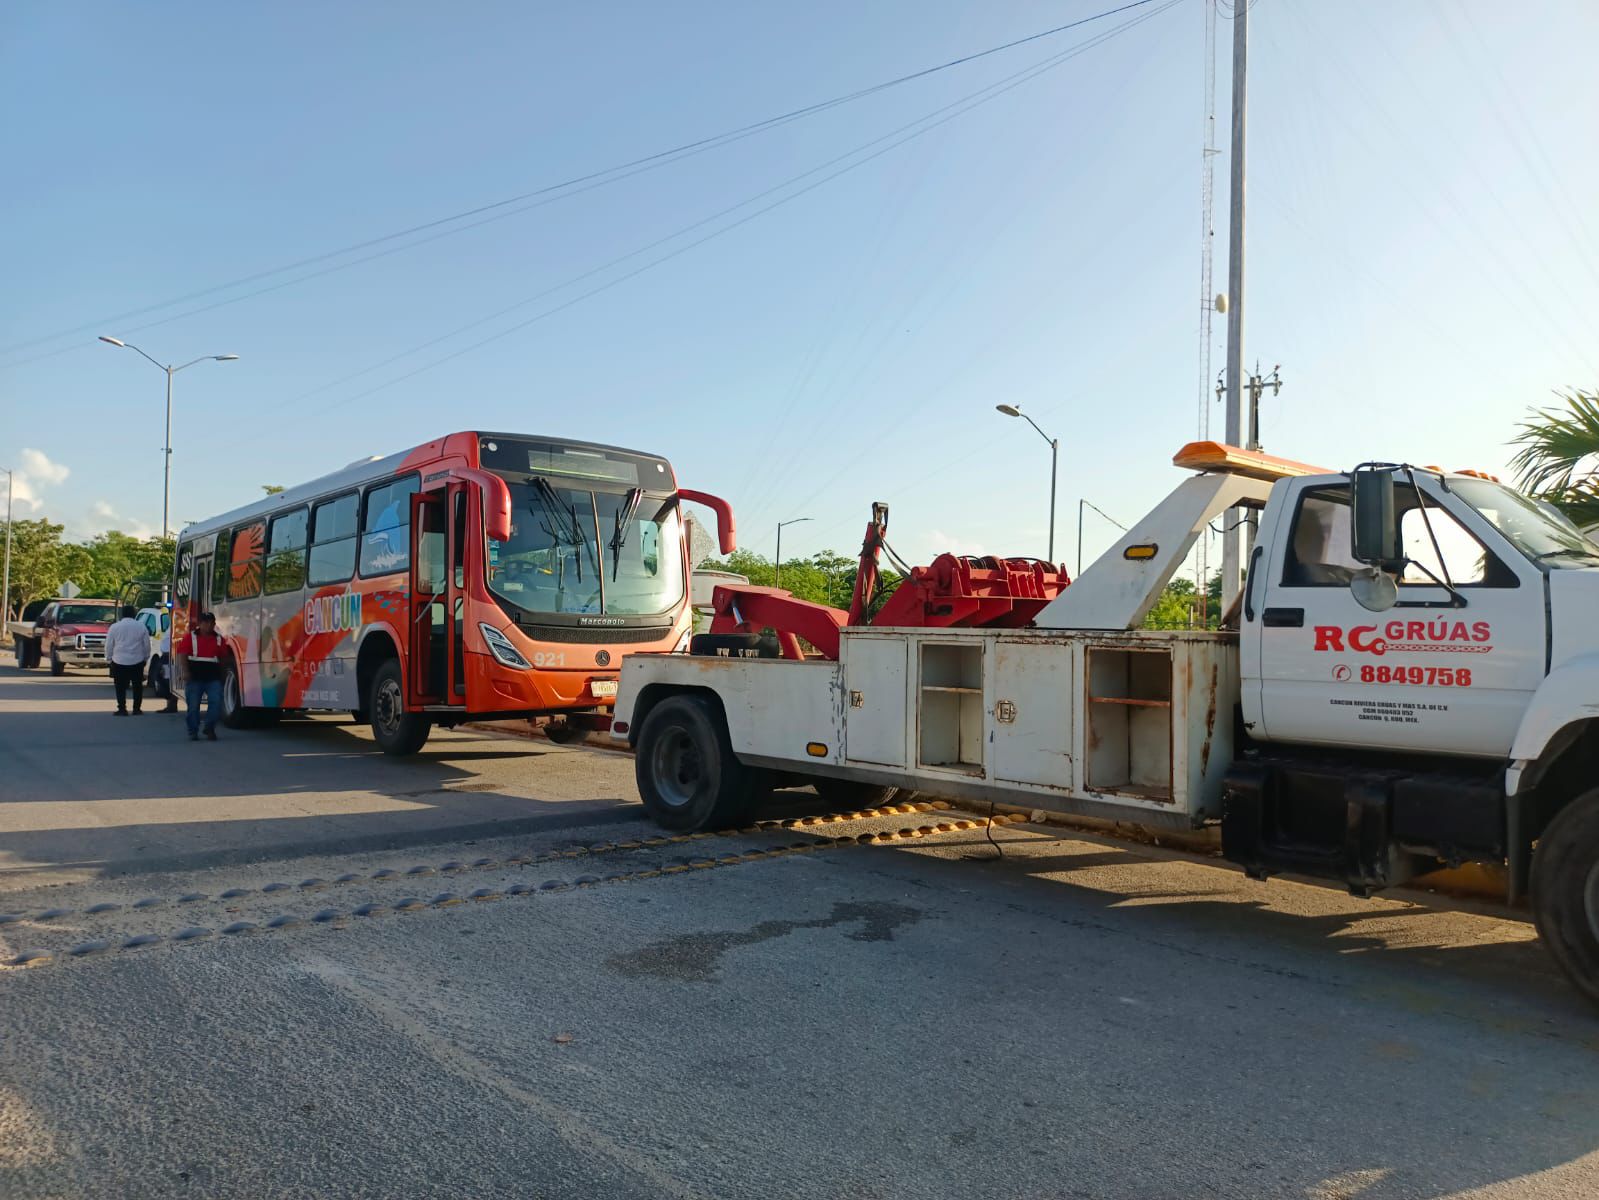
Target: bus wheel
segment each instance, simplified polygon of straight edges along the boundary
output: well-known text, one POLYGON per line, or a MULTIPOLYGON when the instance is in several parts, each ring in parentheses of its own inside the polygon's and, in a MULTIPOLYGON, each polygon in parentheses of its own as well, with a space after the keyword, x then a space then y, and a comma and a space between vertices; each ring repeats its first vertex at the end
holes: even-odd
POLYGON ((1533 865, 1531 900, 1538 932, 1549 952, 1569 978, 1591 1000, 1599 1004, 1599 787, 1579 796, 1556 816, 1539 838, 1533 865))
POLYGON ((399 660, 390 658, 384 661, 374 673, 365 708, 369 714, 374 739, 384 753, 393 756, 405 756, 418 752, 427 740, 432 725, 424 715, 405 712, 402 672, 399 660))
POLYGON ((671 830, 690 831, 737 821, 753 802, 757 776, 735 758, 723 718, 709 701, 694 695, 674 695, 662 701, 648 713, 638 738, 635 762, 636 780, 645 810, 658 825, 671 830))
POLYGON ((249 727, 252 723, 250 716, 251 711, 244 706, 242 699, 242 684, 235 664, 229 662, 223 669, 221 716, 222 722, 227 728, 237 730, 249 727))
POLYGON ((857 781, 831 778, 817 777, 810 780, 819 796, 829 808, 858 810, 877 807, 889 801, 899 789, 891 786, 881 786, 857 781))

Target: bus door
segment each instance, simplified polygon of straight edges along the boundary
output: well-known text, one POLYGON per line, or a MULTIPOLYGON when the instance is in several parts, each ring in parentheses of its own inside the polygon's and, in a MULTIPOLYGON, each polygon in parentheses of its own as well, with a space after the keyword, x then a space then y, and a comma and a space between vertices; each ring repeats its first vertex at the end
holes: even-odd
POLYGON ((424 705, 465 704, 463 662, 464 572, 454 568, 464 560, 465 488, 458 484, 412 495, 411 546, 411 612, 408 683, 409 702, 424 705))

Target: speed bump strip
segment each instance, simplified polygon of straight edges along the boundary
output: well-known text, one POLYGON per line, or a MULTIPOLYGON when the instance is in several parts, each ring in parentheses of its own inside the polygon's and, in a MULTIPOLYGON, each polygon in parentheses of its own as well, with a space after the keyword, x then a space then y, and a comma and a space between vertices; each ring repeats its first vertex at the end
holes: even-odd
MULTIPOLYGON (((538 892, 562 892, 582 887, 647 880, 698 869, 709 870, 788 855, 861 845, 882 845, 954 831, 946 826, 925 826, 851 836, 825 837, 763 847, 715 858, 700 857, 666 866, 612 874, 607 876, 583 875, 574 880, 550 879, 537 887, 527 884, 514 884, 503 893, 487 886, 471 893, 467 899, 489 901, 534 895, 538 892)), ((112 951, 129 951, 169 941, 179 943, 212 939, 215 931, 204 927, 190 927, 173 934, 146 933, 133 936, 114 946, 108 941, 84 942, 65 950, 31 949, 17 954, 4 965, 14 968, 24 968, 93 957, 112 951)), ((332 908, 322 909, 308 919, 313 924, 340 925, 351 915, 373 918, 395 912, 409 912, 428 907, 448 907, 464 903, 461 895, 444 891, 428 902, 410 896, 388 905, 375 902, 361 905, 348 913, 332 908)), ((235 922, 221 929, 222 934, 235 936, 251 932, 303 928, 306 921, 285 913, 266 922, 262 927, 247 921, 235 922)), ((1013 813, 988 820, 956 823, 974 828, 1009 823, 1027 819, 1013 813)))
MULTIPOLYGON (((733 838, 765 833, 876 819, 902 812, 937 812, 938 806, 923 802, 820 816, 761 821, 741 829, 656 836, 566 848, 539 855, 516 855, 502 861, 507 868, 642 849, 651 849, 710 838, 733 838)), ((275 881, 256 887, 230 887, 216 894, 217 901, 290 891, 316 892, 335 885, 380 882, 495 867, 495 859, 484 857, 467 864, 453 860, 440 864, 416 864, 404 870, 384 866, 368 873, 346 872, 331 880, 311 876, 294 884, 275 881)), ((830 844, 884 844, 910 835, 904 829, 895 834, 881 833, 835 838, 820 837, 763 853, 802 853, 830 844)), ((997 813, 990 819, 944 821, 915 830, 916 837, 1027 821, 1021 813, 997 813)), ((170 900, 160 897, 144 897, 125 907, 142 911, 173 903, 180 905, 195 904, 213 899, 205 892, 185 892, 170 900)), ((74 915, 73 909, 58 906, 35 914, 0 912, 0 925, 53 920, 74 915)), ((719 861, 699 857, 661 869, 665 874, 748 859, 726 854, 719 861)), ((124 905, 110 901, 93 904, 76 916, 98 916, 123 911, 124 905)), ((335 919, 324 915, 334 910, 325 910, 310 919, 324 922, 335 919)), ((606 880, 638 875, 638 872, 607 875, 606 880)))

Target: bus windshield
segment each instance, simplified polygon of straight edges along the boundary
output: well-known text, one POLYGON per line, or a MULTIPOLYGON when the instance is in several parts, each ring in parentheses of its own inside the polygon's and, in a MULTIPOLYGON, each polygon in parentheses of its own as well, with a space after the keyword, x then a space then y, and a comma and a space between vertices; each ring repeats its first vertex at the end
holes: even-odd
POLYGON ((488 541, 488 587, 497 597, 526 613, 649 615, 667 612, 683 600, 684 580, 680 519, 675 498, 634 488, 624 491, 593 491, 539 478, 510 483, 513 525, 508 542, 488 541))

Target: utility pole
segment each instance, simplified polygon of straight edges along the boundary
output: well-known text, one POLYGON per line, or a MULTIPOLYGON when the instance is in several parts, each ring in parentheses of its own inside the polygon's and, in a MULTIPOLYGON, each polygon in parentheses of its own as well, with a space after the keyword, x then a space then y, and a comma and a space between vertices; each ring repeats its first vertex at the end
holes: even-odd
POLYGON ((1268 387, 1273 390, 1274 397, 1279 395, 1282 384, 1280 376, 1280 365, 1275 365, 1270 376, 1261 376, 1258 360, 1254 372, 1249 378, 1248 383, 1250 403, 1249 407, 1250 433, 1247 448, 1256 451, 1263 449, 1260 437, 1260 401, 1264 391, 1268 387))
MULTIPOLYGON (((1236 0, 1233 15, 1232 106, 1230 181, 1229 270, 1227 318, 1225 441, 1230 445, 1239 445, 1243 432, 1242 387, 1244 296, 1245 147, 1246 111, 1247 15, 1251 0, 1236 0)), ((1227 522, 1228 530, 1223 536, 1222 581, 1222 608, 1225 613, 1240 591, 1242 566, 1241 541, 1235 517, 1227 522)))
MULTIPOLYGON (((6 522, 6 537, 4 555, 3 583, 0 583, 0 621, 9 620, 10 613, 9 604, 9 582, 12 546, 12 521, 14 482, 14 469, 5 469, 8 479, 6 522)), ((18 662, 19 667, 24 664, 18 662)))

